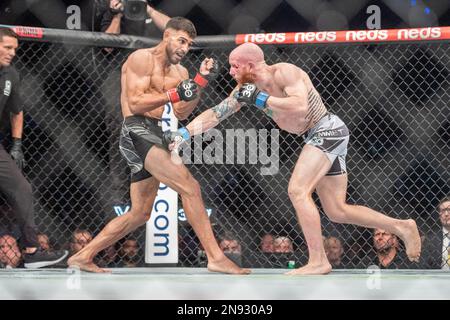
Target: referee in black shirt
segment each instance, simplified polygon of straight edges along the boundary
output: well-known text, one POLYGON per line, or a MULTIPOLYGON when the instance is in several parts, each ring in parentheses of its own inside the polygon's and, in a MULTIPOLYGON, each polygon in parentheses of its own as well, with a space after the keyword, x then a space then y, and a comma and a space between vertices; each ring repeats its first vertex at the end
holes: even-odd
POLYGON ((0 143, 0 191, 11 206, 16 217, 21 233, 20 241, 19 242, 23 250, 24 266, 27 268, 40 268, 56 264, 63 260, 68 254, 67 250, 51 251, 43 251, 40 247, 37 237, 37 233, 34 221, 34 217, 32 189, 30 184, 23 175, 21 170, 25 163, 22 148, 23 116, 23 105, 20 88, 19 74, 11 64, 16 52, 18 45, 18 36, 12 29, 0 27, 0 114, 10 114, 12 145, 9 155, 0 143))

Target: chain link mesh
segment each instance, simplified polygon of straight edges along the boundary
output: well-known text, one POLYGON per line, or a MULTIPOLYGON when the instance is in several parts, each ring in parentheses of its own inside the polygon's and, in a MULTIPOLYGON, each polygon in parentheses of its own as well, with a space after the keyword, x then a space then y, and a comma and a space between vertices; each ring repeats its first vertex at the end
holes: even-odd
MULTIPOLYGON (((437 43, 405 44, 305 46, 265 46, 267 63, 289 62, 301 67, 308 73, 330 111, 340 116, 351 130, 351 137, 347 165, 349 172, 348 203, 369 206, 392 217, 416 219, 424 239, 423 268, 441 267, 430 261, 442 261, 442 228, 436 208, 440 199, 449 193, 449 137, 450 129, 449 106, 449 44, 437 43)), ((118 153, 119 129, 122 121, 120 111, 120 68, 131 50, 115 49, 111 54, 99 48, 44 43, 22 42, 17 55, 16 65, 22 77, 26 108, 26 123, 24 135, 25 154, 28 164, 23 172, 32 183, 35 201, 36 222, 40 231, 48 235, 54 248, 69 247, 75 230, 83 229, 95 236, 116 213, 112 206, 129 204, 128 168, 118 153)), ((288 181, 303 145, 303 138, 280 131, 279 142, 280 159, 279 172, 275 175, 260 175, 261 164, 193 164, 187 166, 201 185, 206 207, 212 209, 211 219, 216 235, 223 245, 237 239, 242 254, 230 256, 244 266, 257 267, 286 268, 291 260, 298 266, 307 262, 307 247, 287 192, 288 181), (259 245, 264 234, 292 239, 292 246, 288 253, 263 253, 259 245)), ((344 268, 366 268, 365 258, 373 249, 373 231, 364 228, 333 223, 320 211, 324 237, 336 237, 342 242, 344 268)), ((192 77, 205 56, 213 56, 222 63, 220 77, 207 88, 198 107, 184 125, 205 109, 214 106, 228 95, 235 85, 228 73, 228 49, 203 49, 190 52, 184 63, 192 77)), ((126 253, 124 240, 97 258, 109 266, 143 265, 144 255, 145 228, 140 228, 126 238, 133 240, 126 245, 139 249, 137 255, 126 253)), ((205 255, 192 229, 186 222, 179 222, 180 266, 195 267, 206 265, 205 255)), ((273 121, 251 108, 244 108, 216 128, 223 132, 227 129, 277 129, 273 121)))

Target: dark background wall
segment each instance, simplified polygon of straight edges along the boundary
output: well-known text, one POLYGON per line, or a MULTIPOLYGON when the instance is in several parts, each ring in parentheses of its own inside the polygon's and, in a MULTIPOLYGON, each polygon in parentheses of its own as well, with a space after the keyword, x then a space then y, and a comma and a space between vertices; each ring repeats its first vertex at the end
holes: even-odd
MULTIPOLYGON (((193 21, 202 35, 228 34, 264 31, 269 32, 280 32, 314 30, 367 29, 366 23, 369 15, 366 11, 370 5, 376 5, 380 8, 381 18, 381 28, 389 28, 446 25, 450 24, 450 1, 416 0, 396 0, 370 1, 336 0, 332 1, 320 0, 270 0, 266 1, 252 0, 155 0, 150 2, 153 6, 171 16, 185 16, 193 21)), ((87 0, 81 1, 59 0, 3 0, 0 5, 0 22, 8 24, 42 26, 50 28, 66 28, 66 9, 70 4, 78 5, 81 10, 83 30, 91 30, 96 24, 95 8, 103 7, 105 0, 87 0)))

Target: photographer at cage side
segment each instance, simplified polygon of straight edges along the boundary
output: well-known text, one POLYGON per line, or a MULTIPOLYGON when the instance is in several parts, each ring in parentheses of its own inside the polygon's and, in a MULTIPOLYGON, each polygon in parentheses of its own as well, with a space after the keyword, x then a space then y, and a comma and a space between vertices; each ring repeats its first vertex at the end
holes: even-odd
POLYGON ((160 37, 166 25, 170 18, 164 14, 158 11, 149 5, 146 0, 109 0, 109 9, 104 12, 101 22, 101 31, 110 34, 124 34, 149 37, 160 37))

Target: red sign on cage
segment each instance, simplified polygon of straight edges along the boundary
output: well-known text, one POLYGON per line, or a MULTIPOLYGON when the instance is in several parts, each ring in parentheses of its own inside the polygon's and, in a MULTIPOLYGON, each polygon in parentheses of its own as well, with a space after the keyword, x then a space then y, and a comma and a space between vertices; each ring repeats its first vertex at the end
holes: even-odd
POLYGON ((308 32, 275 33, 245 34, 237 34, 235 40, 235 44, 241 44, 247 42, 251 42, 259 44, 310 44, 325 43, 344 43, 367 42, 375 43, 379 42, 402 41, 414 41, 443 40, 450 39, 450 27, 429 27, 425 28, 394 29, 374 30, 358 30, 336 31, 308 32))
POLYGON ((42 28, 30 27, 17 26, 13 28, 14 32, 16 32, 20 37, 31 38, 38 38, 42 39, 43 37, 43 30, 42 28))

